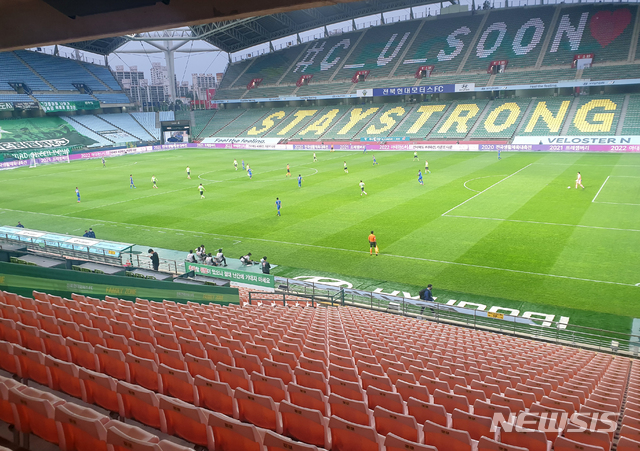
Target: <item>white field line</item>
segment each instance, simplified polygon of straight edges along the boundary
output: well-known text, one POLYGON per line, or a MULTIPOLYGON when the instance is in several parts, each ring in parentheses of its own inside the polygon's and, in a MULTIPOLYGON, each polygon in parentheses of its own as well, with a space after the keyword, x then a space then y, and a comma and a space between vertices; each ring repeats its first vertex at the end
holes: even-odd
POLYGON ((592 201, 593 204, 600 193, 611 176, 607 176, 607 177, 594 197, 592 201))
POLYGON ((545 222, 525 220, 505 219, 501 218, 479 217, 475 216, 453 215, 448 215, 446 217, 471 219, 486 220, 509 222, 524 223, 546 225, 551 225, 571 227, 582 228, 605 230, 617 231, 634 232, 640 232, 640 229, 631 229, 610 227, 594 226, 575 224, 554 223, 550 222, 545 222))
POLYGON ((627 203, 617 202, 613 202, 612 202, 599 201, 594 203, 598 203, 602 204, 619 205, 636 206, 640 206, 640 204, 634 203, 627 203))
MULTIPOLYGON (((403 259, 458 266, 530 275, 588 282, 623 286, 636 287, 634 284, 618 282, 589 279, 569 276, 533 272, 465 263, 399 255, 391 254, 382 254, 388 257, 403 259)), ((145 226, 147 229, 166 230, 174 232, 183 232, 192 235, 197 234, 229 238, 235 240, 257 241, 278 244, 336 251, 368 255, 369 253, 365 251, 324 246, 312 244, 290 242, 260 238, 242 237, 204 232, 199 232, 165 227, 145 226)), ((59 217, 67 219, 85 220, 85 218, 80 218, 64 215, 34 212, 10 209, 0 208, 0 210, 22 213, 59 217)), ((99 222, 127 226, 136 225, 132 224, 105 220, 99 222)))
POLYGON ((441 216, 444 216, 478 196, 487 191, 493 187, 499 184, 513 176, 517 174, 528 167, 534 163, 530 163, 524 167, 493 184, 487 188, 459 204, 443 213, 441 216))
POLYGON ((464 187, 467 188, 467 189, 478 193, 479 191, 468 187, 466 184, 469 182, 480 179, 492 177, 505 176, 503 175, 488 175, 490 176, 485 176, 473 178, 468 180, 464 182, 464 187))

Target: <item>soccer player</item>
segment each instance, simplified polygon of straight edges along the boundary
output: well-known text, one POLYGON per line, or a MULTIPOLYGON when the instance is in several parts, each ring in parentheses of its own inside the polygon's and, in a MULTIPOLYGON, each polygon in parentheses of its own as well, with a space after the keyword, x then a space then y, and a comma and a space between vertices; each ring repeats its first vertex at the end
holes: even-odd
POLYGON ((430 173, 429 168, 428 162, 429 161, 425 160, 425 170, 424 172, 425 174, 430 173))
POLYGON ((205 198, 204 193, 205 189, 201 182, 198 188, 199 191, 201 196, 201 199, 203 199, 205 198))
POLYGON ((277 216, 281 216, 280 207, 281 209, 281 200, 278 199, 280 198, 276 198, 275 205, 277 209, 277 216))
POLYGON ((190 179, 191 179, 190 174, 190 168, 188 165, 186 168, 187 178, 190 179))
POLYGON ((359 184, 359 185, 361 189, 361 197, 364 193, 364 195, 367 195, 367 192, 365 190, 365 183, 361 180, 359 184))
POLYGON ((375 250, 375 255, 378 256, 379 250, 378 251, 376 236, 374 235, 374 231, 371 231, 371 233, 368 238, 368 239, 370 246, 370 256, 372 255, 374 248, 375 250))
POLYGON ((247 165, 247 173, 250 179, 252 179, 252 171, 247 165))
POLYGON ((132 188, 136 188, 136 187, 133 180, 132 175, 130 175, 130 189, 132 188))
POLYGON ((420 170, 419 169, 418 176, 418 180, 420 184, 420 185, 424 185, 423 180, 423 176, 420 170))
POLYGON ((501 149, 498 149, 498 160, 501 160, 501 149))
POLYGON ((301 187, 302 179, 301 174, 299 174, 298 179, 298 185, 300 189, 301 187))
POLYGON ((245 163, 243 159, 242 161, 242 167, 244 171, 245 169, 245 163))
POLYGON ((236 159, 234 159, 234 167, 237 172, 238 169, 238 163, 236 159))
POLYGON ((315 151, 313 154, 313 161, 316 162, 317 162, 317 159, 315 151))
POLYGON ((366 153, 367 149, 366 143, 364 146, 363 153, 363 154, 366 153))
POLYGON ((415 161, 419 161, 417 151, 414 151, 414 153, 413 160, 415 161))
POLYGON ((153 184, 153 188, 156 189, 157 187, 157 179, 154 174, 151 179, 151 180, 153 184))
POLYGON ((77 188, 76 186, 75 191, 77 198, 77 202, 79 203, 81 202, 80 193, 78 187, 77 188))
POLYGON ((334 146, 335 145, 331 144, 330 151, 333 152, 334 150, 334 146))
POLYGON ((286 167, 287 171, 286 175, 287 177, 291 176, 290 166, 288 163, 286 167))
POLYGON ((348 173, 348 170, 346 161, 344 161, 344 172, 347 173, 348 173))
POLYGON ((581 182, 581 173, 579 172, 578 171, 577 176, 575 188, 577 189, 578 186, 582 187, 584 190, 584 187, 581 182))
POLYGON ((107 166, 106 165, 105 159, 103 156, 102 159, 103 168, 107 166))
POLYGON ((373 166, 377 165, 378 164, 376 160, 375 156, 373 156, 373 166))

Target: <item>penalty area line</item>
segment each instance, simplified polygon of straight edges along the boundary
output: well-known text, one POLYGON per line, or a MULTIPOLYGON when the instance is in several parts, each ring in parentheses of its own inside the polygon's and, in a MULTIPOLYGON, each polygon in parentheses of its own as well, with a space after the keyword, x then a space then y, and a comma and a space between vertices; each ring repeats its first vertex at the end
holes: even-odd
MULTIPOLYGON (((631 287, 635 287, 636 285, 628 283, 598 280, 561 275, 541 273, 512 269, 486 266, 468 263, 456 262, 392 254, 382 254, 385 256, 394 258, 457 266, 482 269, 537 276, 579 281, 631 287)), ((197 234, 221 237, 235 240, 254 241, 270 243, 335 251, 370 255, 366 251, 325 246, 313 244, 289 242, 262 238, 243 237, 205 232, 200 232, 166 227, 148 226, 137 226, 152 229, 166 230, 174 232, 182 232, 191 235, 197 234)), ((55 214, 34 212, 2 208, 0 210, 23 213, 66 218, 66 219, 85 220, 84 218, 55 214)), ((95 220, 105 223, 127 226, 136 226, 135 224, 125 223, 107 220, 95 220)))
POLYGON ((452 208, 440 215, 444 216, 478 196, 482 194, 490 189, 522 171, 530 166, 535 163, 531 163, 502 179, 483 190, 452 208))
POLYGON ((604 187, 608 180, 609 180, 610 176, 607 176, 607 177, 594 197, 592 201, 592 203, 594 203, 596 199, 604 187))
POLYGON ((597 226, 593 226, 577 224, 571 224, 535 221, 526 220, 506 219, 501 218, 479 217, 475 216, 453 215, 447 215, 447 217, 456 218, 475 219, 482 220, 501 221, 505 222, 526 223, 531 224, 552 225, 581 228, 595 229, 630 232, 640 232, 640 229, 632 229, 609 227, 597 226))

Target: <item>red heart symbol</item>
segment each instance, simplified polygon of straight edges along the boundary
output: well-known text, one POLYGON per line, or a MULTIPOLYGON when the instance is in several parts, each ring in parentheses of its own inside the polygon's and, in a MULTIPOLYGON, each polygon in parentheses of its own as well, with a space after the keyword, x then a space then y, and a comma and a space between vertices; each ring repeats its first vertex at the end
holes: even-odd
POLYGON ((591 34, 603 48, 611 43, 624 31, 631 21, 631 13, 629 9, 625 8, 621 8, 613 12, 604 10, 599 12, 592 16, 590 23, 590 30, 591 34))

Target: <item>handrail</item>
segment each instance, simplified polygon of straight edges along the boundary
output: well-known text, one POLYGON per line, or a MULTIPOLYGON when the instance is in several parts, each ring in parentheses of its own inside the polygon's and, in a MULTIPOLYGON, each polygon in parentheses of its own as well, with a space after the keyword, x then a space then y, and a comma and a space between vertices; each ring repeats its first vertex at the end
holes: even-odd
POLYGON ((480 330, 492 331, 517 337, 540 340, 557 344, 594 350, 637 358, 640 350, 640 336, 626 333, 539 319, 527 319, 505 314, 489 314, 485 311, 451 306, 437 302, 425 302, 418 299, 395 296, 316 283, 276 277, 276 289, 289 295, 310 297, 317 302, 332 305, 351 306, 449 324, 480 330))

